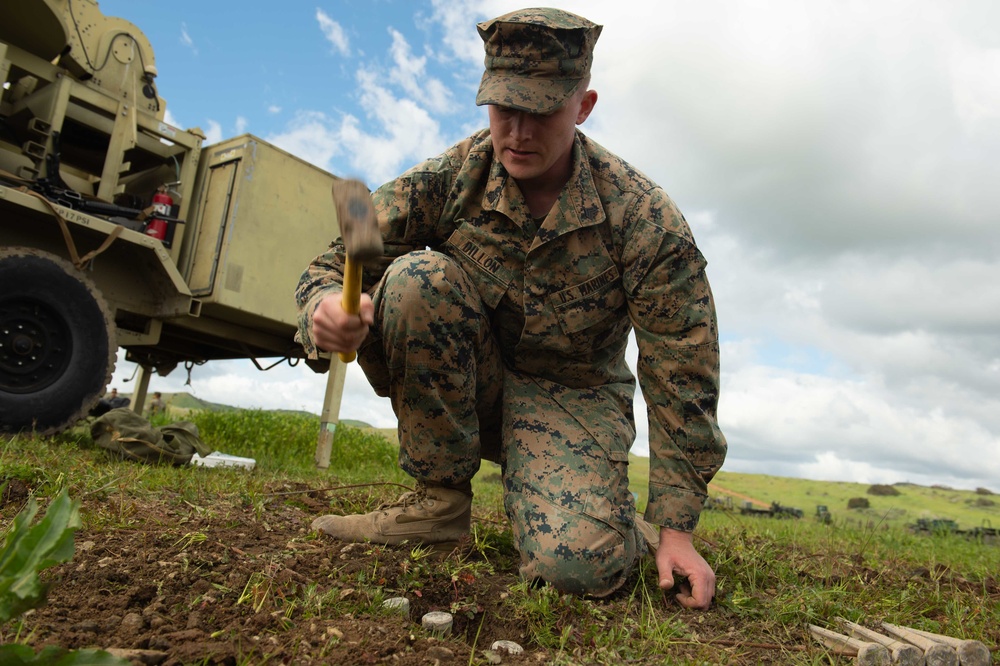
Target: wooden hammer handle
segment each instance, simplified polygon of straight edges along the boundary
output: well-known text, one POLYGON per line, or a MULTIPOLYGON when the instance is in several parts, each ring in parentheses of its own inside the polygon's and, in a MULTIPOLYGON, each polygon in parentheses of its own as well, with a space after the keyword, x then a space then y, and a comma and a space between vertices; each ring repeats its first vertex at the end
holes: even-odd
MULTIPOLYGON (((345 261, 342 297, 342 308, 346 313, 354 315, 359 314, 362 273, 362 263, 353 261, 348 254, 345 261)), ((339 359, 344 363, 350 363, 356 359, 356 351, 339 352, 339 359)))

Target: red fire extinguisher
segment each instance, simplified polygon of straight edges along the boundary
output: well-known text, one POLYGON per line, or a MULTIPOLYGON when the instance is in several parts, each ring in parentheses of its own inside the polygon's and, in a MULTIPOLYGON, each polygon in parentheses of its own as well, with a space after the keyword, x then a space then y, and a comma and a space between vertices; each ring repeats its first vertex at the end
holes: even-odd
POLYGON ((153 213, 146 226, 145 233, 150 236, 165 242, 167 240, 168 228, 169 222, 165 218, 170 216, 173 200, 163 189, 159 189, 153 197, 153 213))

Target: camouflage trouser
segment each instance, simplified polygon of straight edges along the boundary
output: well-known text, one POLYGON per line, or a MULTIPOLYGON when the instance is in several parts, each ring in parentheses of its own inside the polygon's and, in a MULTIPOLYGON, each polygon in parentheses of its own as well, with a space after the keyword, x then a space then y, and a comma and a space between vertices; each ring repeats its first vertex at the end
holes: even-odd
POLYGON ((400 467, 418 480, 456 485, 473 478, 483 458, 499 462, 503 471, 505 507, 521 557, 521 576, 530 581, 542 580, 565 592, 602 596, 623 584, 645 546, 635 526, 635 507, 627 479, 627 453, 634 430, 623 416, 614 433, 593 433, 595 423, 607 423, 607 418, 581 423, 582 409, 566 409, 588 391, 572 389, 504 367, 490 324, 489 315, 468 275, 446 255, 424 250, 400 257, 391 265, 374 293, 375 322, 368 340, 359 352, 359 362, 378 394, 389 396, 399 421, 400 467))

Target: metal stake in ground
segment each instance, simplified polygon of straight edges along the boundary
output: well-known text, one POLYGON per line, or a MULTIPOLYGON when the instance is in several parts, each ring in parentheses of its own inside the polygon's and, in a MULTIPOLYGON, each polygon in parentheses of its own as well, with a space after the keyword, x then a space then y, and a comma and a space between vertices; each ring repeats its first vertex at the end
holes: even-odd
POLYGON ((984 643, 974 640, 960 639, 944 635, 912 628, 912 631, 938 642, 951 646, 955 649, 962 666, 991 666, 991 653, 984 643))
POLYGON ((864 640, 884 645, 890 652, 892 663, 898 666, 924 666, 925 660, 923 652, 914 645, 888 637, 868 628, 838 617, 836 621, 848 630, 850 634, 864 640))
POLYGON ((888 623, 882 621, 881 626, 892 635, 915 645, 924 651, 924 655, 927 666, 959 666, 959 658, 954 648, 934 641, 919 634, 908 628, 888 623))
POLYGON ((828 647, 839 650, 843 653, 849 654, 853 651, 855 655, 855 663, 859 666, 890 666, 891 658, 888 649, 883 645, 876 643, 868 642, 846 636, 818 626, 810 624, 809 629, 813 637, 828 647))

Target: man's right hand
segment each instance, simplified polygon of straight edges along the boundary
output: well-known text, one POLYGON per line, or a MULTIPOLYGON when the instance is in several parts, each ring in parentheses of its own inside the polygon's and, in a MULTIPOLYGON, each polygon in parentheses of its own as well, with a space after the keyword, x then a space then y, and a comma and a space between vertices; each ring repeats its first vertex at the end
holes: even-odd
POLYGON ((716 577, 712 568, 694 548, 692 533, 661 527, 656 559, 659 576, 659 584, 662 589, 669 590, 673 589, 675 584, 675 574, 687 576, 687 585, 680 585, 675 598, 683 606, 690 609, 705 610, 710 607, 716 588, 716 577))
POLYGON ((356 351, 367 336, 369 328, 374 323, 374 306, 369 295, 365 293, 360 294, 359 314, 349 314, 344 311, 341 302, 342 295, 338 293, 324 298, 317 307, 313 315, 312 332, 313 341, 317 347, 327 352, 336 353, 356 351))

